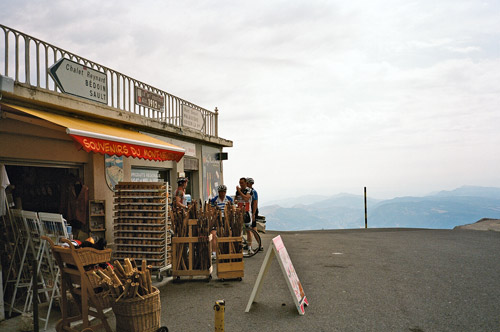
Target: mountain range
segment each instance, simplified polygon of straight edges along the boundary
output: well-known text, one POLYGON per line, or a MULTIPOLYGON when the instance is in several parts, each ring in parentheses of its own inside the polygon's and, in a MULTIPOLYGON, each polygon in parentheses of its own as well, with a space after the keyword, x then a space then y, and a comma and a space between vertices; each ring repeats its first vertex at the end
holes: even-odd
MULTIPOLYGON (((473 223, 483 218, 500 219, 500 188, 490 187, 465 186, 449 191, 442 191, 421 197, 402 197, 386 200, 367 198, 368 228, 394 227, 450 229, 456 226, 473 223)), ((333 196, 309 195, 272 202, 268 205, 259 208, 261 214, 266 216, 266 228, 270 230, 305 230, 359 228, 364 227, 364 197, 360 195, 344 194, 338 194, 333 196)))

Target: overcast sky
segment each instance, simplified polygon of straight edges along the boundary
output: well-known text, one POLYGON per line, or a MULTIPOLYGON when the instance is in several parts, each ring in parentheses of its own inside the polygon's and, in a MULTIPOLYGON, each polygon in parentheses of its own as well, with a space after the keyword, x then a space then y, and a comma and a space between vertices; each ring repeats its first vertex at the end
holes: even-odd
POLYGON ((234 147, 227 150, 230 159, 224 162, 225 181, 231 191, 240 176, 250 176, 255 179, 262 204, 276 199, 313 193, 331 195, 343 192, 362 194, 364 185, 368 188, 368 195, 377 198, 425 194, 439 190, 449 190, 463 185, 500 186, 500 1, 461 0, 387 1, 372 0, 336 1, 126 1, 41 1, 2 0, 0 22, 157 87, 210 110, 219 109, 219 136, 234 141, 234 147))

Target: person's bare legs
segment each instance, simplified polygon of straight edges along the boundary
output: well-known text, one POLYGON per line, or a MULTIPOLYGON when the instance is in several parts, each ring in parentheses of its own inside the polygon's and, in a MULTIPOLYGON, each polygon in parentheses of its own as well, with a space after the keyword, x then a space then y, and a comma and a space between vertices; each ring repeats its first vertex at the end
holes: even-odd
POLYGON ((212 230, 211 232, 212 238, 211 243, 211 247, 212 257, 214 252, 217 252, 217 239, 216 230, 212 230))

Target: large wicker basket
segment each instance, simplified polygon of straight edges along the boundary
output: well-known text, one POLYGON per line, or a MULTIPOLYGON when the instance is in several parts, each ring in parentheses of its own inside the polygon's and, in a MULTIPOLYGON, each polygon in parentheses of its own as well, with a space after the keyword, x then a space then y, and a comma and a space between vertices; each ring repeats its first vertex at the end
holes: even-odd
POLYGON ((111 256, 112 250, 110 249, 99 250, 89 247, 84 248, 80 248, 75 251, 79 257, 83 266, 92 265, 107 262, 111 260, 111 256))
POLYGON ((153 287, 153 291, 151 294, 143 296, 144 299, 139 298, 127 299, 116 302, 112 301, 112 306, 116 319, 116 331, 125 332, 154 332, 159 329, 161 321, 161 315, 160 292, 156 287, 153 287))

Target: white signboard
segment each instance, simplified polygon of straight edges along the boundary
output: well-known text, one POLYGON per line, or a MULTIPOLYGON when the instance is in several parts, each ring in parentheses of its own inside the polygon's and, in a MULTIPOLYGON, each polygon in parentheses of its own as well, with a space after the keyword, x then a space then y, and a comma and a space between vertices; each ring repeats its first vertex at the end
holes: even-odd
POLYGON ((65 58, 62 58, 49 68, 49 73, 61 91, 65 93, 99 102, 106 104, 108 100, 107 85, 107 78, 106 74, 90 68, 84 65, 72 61, 65 58))
POLYGON ((201 111, 193 108, 186 105, 181 105, 182 111, 182 126, 185 127, 191 128, 195 130, 201 131, 204 127, 204 119, 203 115, 201 111))
POLYGON ((271 246, 268 250, 265 257, 255 284, 245 311, 249 313, 252 303, 256 300, 262 284, 263 279, 272 261, 271 255, 273 255, 277 258, 281 268, 299 314, 304 316, 305 312, 305 306, 309 305, 302 286, 293 266, 293 265, 282 240, 280 235, 272 239, 271 246))

